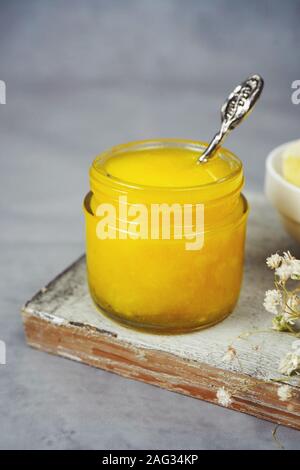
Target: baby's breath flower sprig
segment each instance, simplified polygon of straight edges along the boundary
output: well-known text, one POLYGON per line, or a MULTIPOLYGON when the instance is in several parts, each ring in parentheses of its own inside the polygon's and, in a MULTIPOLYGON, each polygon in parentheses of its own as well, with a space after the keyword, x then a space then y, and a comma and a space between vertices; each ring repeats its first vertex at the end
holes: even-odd
POLYGON ((300 340, 297 340, 293 342, 292 347, 292 351, 288 352, 286 355, 281 361, 279 365, 279 370, 282 374, 290 376, 293 375, 300 375, 300 340))
POLYGON ((292 291, 287 288, 287 282, 290 280, 300 280, 300 260, 298 260, 288 251, 280 255, 276 253, 267 258, 266 263, 268 267, 274 271, 274 283, 275 289, 266 291, 264 302, 264 306, 266 310, 274 315, 273 324, 273 329, 280 331, 285 331, 294 332, 296 322, 300 317, 300 288, 298 287, 292 291))
MULTIPOLYGON (((274 271, 274 289, 266 291, 263 305, 268 312, 274 315, 273 322, 273 329, 280 331, 287 331, 297 335, 296 325, 298 320, 300 320, 300 285, 291 290, 286 284, 290 281, 300 281, 300 260, 298 260, 288 251, 280 255, 276 253, 267 258, 266 263, 268 267, 274 271)), ((293 350, 287 354, 281 361, 279 366, 279 370, 282 374, 289 375, 295 374, 300 375, 300 341, 296 341, 297 345, 293 345, 293 350)))
POLYGON ((282 259, 282 258, 278 253, 274 253, 276 254, 273 254, 269 257, 267 258, 266 262, 267 266, 271 269, 276 269, 280 266, 282 259))

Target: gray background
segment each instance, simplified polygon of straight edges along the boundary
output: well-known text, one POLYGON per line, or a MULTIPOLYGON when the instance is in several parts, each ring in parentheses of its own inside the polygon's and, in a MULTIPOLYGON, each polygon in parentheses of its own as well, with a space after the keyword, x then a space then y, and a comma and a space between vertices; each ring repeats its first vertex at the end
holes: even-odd
MULTIPOLYGON (((88 168, 93 156, 109 146, 131 140, 160 137, 178 137, 208 140, 218 126, 219 108, 227 93, 240 81, 253 72, 260 72, 266 80, 265 94, 252 116, 228 140, 226 144, 244 160, 248 189, 262 191, 265 156, 275 145, 299 137, 300 106, 291 104, 291 82, 300 78, 299 61, 300 31, 299 27, 300 1, 280 1, 186 0, 26 1, 0 1, 0 78, 7 83, 7 105, 0 105, 1 184, 0 339, 6 340, 8 364, 0 367, 0 448, 61 448, 132 449, 141 448, 252 449, 277 448, 272 437, 272 424, 84 366, 34 351, 25 346, 19 308, 33 293, 84 250, 84 236, 81 202, 88 189, 88 168)), ((286 448, 300 448, 299 432, 280 427, 279 436, 286 448)))

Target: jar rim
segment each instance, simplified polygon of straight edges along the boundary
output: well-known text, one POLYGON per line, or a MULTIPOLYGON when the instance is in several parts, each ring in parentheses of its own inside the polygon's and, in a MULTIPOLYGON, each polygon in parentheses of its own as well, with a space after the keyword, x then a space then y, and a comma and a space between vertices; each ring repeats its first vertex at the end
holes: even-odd
POLYGON ((169 138, 164 139, 155 139, 134 141, 114 146, 100 153, 94 160, 90 169, 90 179, 98 184, 104 183, 114 185, 121 189, 137 190, 144 191, 153 191, 178 193, 188 191, 204 190, 233 180, 239 176, 243 176, 243 165, 240 159, 232 152, 226 148, 222 147, 218 150, 232 162, 236 164, 235 168, 225 176, 217 180, 202 184, 187 186, 159 186, 145 185, 124 180, 110 174, 105 169, 105 163, 107 159, 115 154, 119 154, 127 151, 156 148, 189 148, 193 150, 199 151, 199 154, 207 147, 208 143, 201 141, 195 141, 187 139, 169 138))

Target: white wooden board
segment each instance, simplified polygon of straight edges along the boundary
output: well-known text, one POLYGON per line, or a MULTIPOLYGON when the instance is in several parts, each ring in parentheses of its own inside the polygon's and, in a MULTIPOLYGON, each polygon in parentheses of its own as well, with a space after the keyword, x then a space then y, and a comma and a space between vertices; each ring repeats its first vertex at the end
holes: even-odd
POLYGON ((230 407, 289 425, 300 428, 300 378, 288 378, 286 383, 291 384, 292 398, 288 404, 279 399, 278 388, 283 384, 279 381, 286 378, 278 373, 279 359, 288 352, 294 339, 291 335, 272 331, 271 326, 272 316, 264 311, 262 304, 265 290, 272 288, 273 278, 265 263, 265 258, 273 252, 288 250, 300 255, 300 247, 286 235, 276 214, 262 196, 253 196, 250 200, 251 210, 247 240, 246 262, 243 286, 239 303, 233 314, 220 324, 205 330, 188 334, 164 336, 134 331, 109 320, 97 311, 89 295, 86 280, 85 259, 81 258, 28 302, 22 311, 28 343, 32 346, 76 360, 84 362, 131 377, 194 396, 218 403, 217 390, 223 386, 233 398, 230 407), (237 356, 230 362, 224 362, 224 354, 233 347, 237 356), (178 371, 174 374, 166 364, 172 364, 178 371), (120 351, 119 357, 113 353, 114 347, 120 351), (130 357, 125 360, 126 352, 130 351, 130 357), (68 331, 73 333, 67 341, 68 331))

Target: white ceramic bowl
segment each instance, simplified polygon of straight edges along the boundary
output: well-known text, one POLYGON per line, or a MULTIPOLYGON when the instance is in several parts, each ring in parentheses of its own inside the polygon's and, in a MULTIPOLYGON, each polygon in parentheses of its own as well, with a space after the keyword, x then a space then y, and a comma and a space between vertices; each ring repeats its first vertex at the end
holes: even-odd
POLYGON ((286 181, 282 175, 282 158, 283 152, 288 145, 298 142, 300 146, 300 141, 293 141, 282 145, 274 149, 268 156, 266 163, 265 192, 267 197, 273 205, 278 210, 284 226, 289 234, 300 243, 300 188, 286 181))

